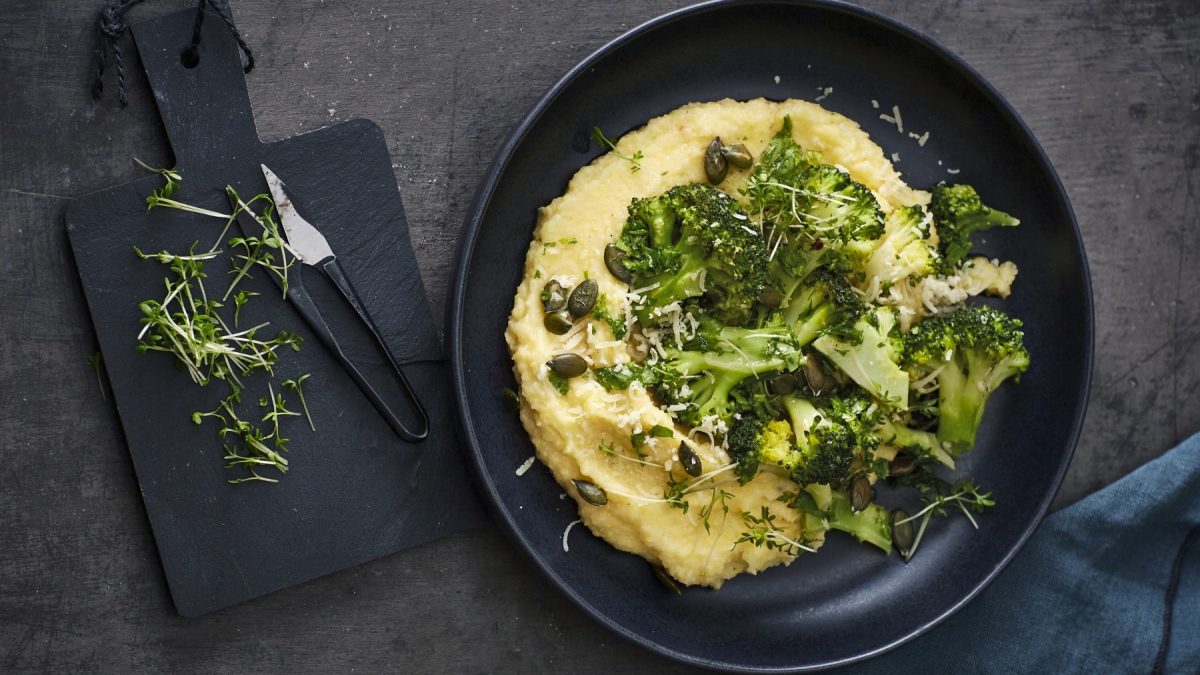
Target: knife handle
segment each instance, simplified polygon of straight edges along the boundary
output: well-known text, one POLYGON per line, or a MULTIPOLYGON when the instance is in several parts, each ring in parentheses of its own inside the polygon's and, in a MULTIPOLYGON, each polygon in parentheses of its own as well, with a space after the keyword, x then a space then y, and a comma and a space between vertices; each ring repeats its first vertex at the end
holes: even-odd
MULTIPOLYGON (((294 306, 321 342, 327 347, 338 362, 396 434, 404 441, 412 443, 424 440, 428 435, 430 427, 428 417, 404 375, 395 364, 385 345, 384 350, 396 371, 400 383, 413 404, 420 421, 421 429, 416 432, 409 430, 378 393, 374 389, 343 351, 312 299, 302 284, 296 283, 289 286, 288 294, 294 306)), ((379 335, 372 324, 367 324, 378 341, 379 335)))

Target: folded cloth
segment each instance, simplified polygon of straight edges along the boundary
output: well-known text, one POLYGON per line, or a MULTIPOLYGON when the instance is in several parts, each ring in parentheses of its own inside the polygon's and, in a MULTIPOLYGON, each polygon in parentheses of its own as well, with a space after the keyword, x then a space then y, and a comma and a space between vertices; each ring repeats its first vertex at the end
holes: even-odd
POLYGON ((904 646, 844 672, 861 673, 1200 673, 1200 437, 1199 433, 1162 456, 1085 499, 1047 517, 1012 563, 975 600, 929 633, 904 646))

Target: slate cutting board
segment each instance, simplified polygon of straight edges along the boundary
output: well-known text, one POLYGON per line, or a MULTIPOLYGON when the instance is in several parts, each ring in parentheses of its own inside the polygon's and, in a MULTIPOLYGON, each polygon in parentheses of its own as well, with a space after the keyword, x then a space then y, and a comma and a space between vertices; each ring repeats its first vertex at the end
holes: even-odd
MULTIPOLYGON (((164 354, 135 352, 141 300, 161 297, 166 267, 136 258, 132 250, 184 252, 196 240, 205 248, 216 239, 223 222, 167 209, 146 210, 144 198, 163 182, 157 175, 87 195, 69 206, 65 221, 114 396, 173 600, 181 615, 196 616, 486 522, 472 489, 456 440, 448 373, 408 235, 407 225, 385 141, 377 125, 358 119, 266 145, 258 140, 236 46, 224 25, 213 17, 204 23, 199 65, 186 69, 179 58, 192 33, 194 10, 135 25, 132 30, 183 180, 174 198, 227 213, 224 186, 233 185, 244 198, 267 190, 258 165, 265 162, 285 180, 301 211, 328 239, 389 347, 425 404, 432 424, 428 440, 410 445, 397 437, 263 273, 239 287, 260 293, 243 311, 242 324, 270 321, 270 334, 285 327, 306 340, 301 352, 282 355, 274 382, 311 372, 304 392, 318 431, 293 417, 287 427, 290 469, 278 484, 228 485, 215 425, 193 425, 192 411, 213 409, 228 390, 222 382, 199 388, 164 354)), ((341 344, 388 401, 403 401, 384 358, 333 286, 314 269, 296 267, 341 344)), ((206 262, 210 288, 224 289, 228 259, 206 262)), ((246 399, 266 395, 265 375, 248 380, 246 399)))

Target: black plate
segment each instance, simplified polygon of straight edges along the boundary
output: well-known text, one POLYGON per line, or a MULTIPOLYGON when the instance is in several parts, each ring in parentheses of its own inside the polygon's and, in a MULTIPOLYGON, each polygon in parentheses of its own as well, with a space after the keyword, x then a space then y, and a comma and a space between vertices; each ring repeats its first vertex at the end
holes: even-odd
POLYGON ((760 671, 813 669, 856 661, 887 650, 921 633, 963 606, 1002 569, 1041 520, 1070 461, 1083 416, 1091 369, 1093 334, 1090 284, 1080 236, 1066 196, 1043 151, 1009 105, 970 67, 928 38, 877 14, 847 5, 818 2, 716 2, 668 14, 622 36, 581 63, 550 90, 508 138, 481 186, 464 228, 449 317, 449 344, 464 433, 484 493, 513 537, 557 586, 596 620, 639 644, 682 661, 718 668, 760 671), (1033 365, 1019 385, 1006 387, 994 396, 976 449, 960 466, 994 493, 999 505, 982 517, 978 534, 962 517, 936 523, 910 565, 833 534, 819 554, 800 558, 790 566, 732 580, 722 590, 690 589, 677 596, 660 585, 640 558, 618 552, 580 526, 572 531, 570 554, 562 551, 563 530, 576 516, 574 505, 540 466, 519 479, 513 471, 533 453, 532 443, 498 392, 514 383, 503 334, 538 208, 562 193, 572 174, 599 153, 586 139, 593 124, 617 136, 692 100, 815 97, 819 87, 834 87, 822 104, 859 122, 888 153, 899 152, 906 181, 919 187, 954 178, 973 183, 991 201, 1024 219, 1022 228, 986 235, 983 252, 1018 263, 1021 271, 1005 309, 1025 320, 1033 365), (902 109, 905 135, 878 117, 895 103, 902 109), (933 132, 923 148, 906 135, 909 130, 933 132))

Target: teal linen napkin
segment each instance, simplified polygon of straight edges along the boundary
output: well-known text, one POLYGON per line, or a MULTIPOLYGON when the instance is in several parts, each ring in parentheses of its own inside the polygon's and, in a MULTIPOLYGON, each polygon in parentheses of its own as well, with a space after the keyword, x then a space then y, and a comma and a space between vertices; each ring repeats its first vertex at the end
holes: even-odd
POLYGON ((1200 673, 1200 433, 1127 476, 1075 504, 1048 516, 1013 562, 975 600, 931 632, 898 649, 843 672, 867 673, 1200 673))

